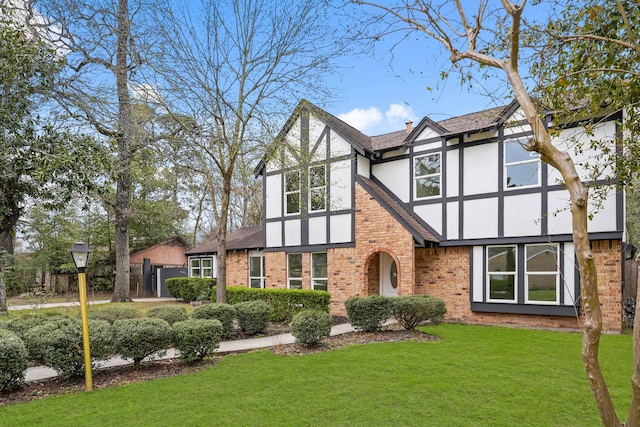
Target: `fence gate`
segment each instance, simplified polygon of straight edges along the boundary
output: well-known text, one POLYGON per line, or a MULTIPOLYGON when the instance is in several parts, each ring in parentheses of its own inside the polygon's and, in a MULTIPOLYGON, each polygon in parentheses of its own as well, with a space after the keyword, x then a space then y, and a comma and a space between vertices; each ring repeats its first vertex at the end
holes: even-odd
POLYGON ((166 280, 170 278, 179 277, 188 277, 188 272, 187 267, 173 267, 169 268, 159 267, 155 267, 154 272, 156 287, 156 295, 159 297, 172 297, 168 290, 166 286, 166 280))

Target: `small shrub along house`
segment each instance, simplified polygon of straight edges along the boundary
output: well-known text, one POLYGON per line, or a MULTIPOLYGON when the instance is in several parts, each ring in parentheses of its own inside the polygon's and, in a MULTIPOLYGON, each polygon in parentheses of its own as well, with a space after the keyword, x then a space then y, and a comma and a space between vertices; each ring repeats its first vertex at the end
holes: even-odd
MULTIPOLYGON (((256 168, 263 181, 263 225, 233 232, 228 235, 228 286, 327 290, 331 296, 331 313, 345 315, 344 301, 353 296, 431 295, 445 300, 448 320, 542 327, 575 328, 580 324, 579 275, 575 260, 568 196, 558 172, 521 147, 532 134, 517 103, 438 121, 425 117, 414 127, 410 122, 405 129, 379 136, 368 136, 303 99, 284 126, 271 153, 256 168)), ((624 195, 606 175, 607 167, 594 179, 586 165, 598 162, 598 153, 585 147, 574 154, 572 146, 582 133, 579 124, 564 124, 555 137, 556 145, 571 152, 583 179, 600 187, 602 196, 589 224, 592 247, 596 259, 604 326, 607 331, 621 331, 622 250, 625 232, 624 195)), ((215 245, 207 244, 187 252, 190 276, 215 275, 215 245)), ((620 114, 595 118, 592 137, 608 141, 615 148, 620 114)), ((555 126, 553 114, 545 117, 550 128, 555 126)))

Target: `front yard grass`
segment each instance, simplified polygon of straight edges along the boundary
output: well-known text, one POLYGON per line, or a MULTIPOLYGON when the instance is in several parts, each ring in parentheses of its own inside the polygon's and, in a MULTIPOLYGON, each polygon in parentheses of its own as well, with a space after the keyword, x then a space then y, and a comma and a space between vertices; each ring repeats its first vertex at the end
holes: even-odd
MULTIPOLYGON (((600 422, 581 361, 581 334, 477 326, 445 324, 423 329, 441 337, 442 341, 381 343, 355 346, 339 350, 296 357, 276 356, 266 350, 227 356, 213 368, 192 374, 19 404, 0 408, 0 419, 5 425, 72 426, 198 426, 213 425, 236 426, 376 426, 384 425, 485 426, 599 426, 600 422)), ((602 336, 601 356, 603 369, 620 415, 624 419, 629 404, 632 367, 631 337, 627 335, 613 336, 602 336)))

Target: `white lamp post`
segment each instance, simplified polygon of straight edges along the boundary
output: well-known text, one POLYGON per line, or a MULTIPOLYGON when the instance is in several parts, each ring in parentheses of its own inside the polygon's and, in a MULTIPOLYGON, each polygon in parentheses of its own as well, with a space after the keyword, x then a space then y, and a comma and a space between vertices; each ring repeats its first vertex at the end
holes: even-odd
POLYGON ((76 267, 78 271, 78 276, 80 299, 80 305, 82 324, 83 347, 85 371, 85 375, 86 391, 92 391, 92 380, 91 363, 89 333, 88 318, 87 294, 86 277, 85 272, 90 251, 87 245, 81 242, 74 244, 70 251, 76 267))

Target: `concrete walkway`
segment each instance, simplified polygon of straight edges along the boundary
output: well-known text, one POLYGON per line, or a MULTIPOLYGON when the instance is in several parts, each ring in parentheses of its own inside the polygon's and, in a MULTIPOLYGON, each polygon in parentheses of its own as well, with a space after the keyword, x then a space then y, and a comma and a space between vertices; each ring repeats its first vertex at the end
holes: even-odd
MULTIPOLYGON (((296 340, 291 333, 265 337, 221 342, 219 347, 215 352, 221 354, 239 352, 243 352, 251 350, 273 347, 280 345, 295 343, 296 340)), ((27 369, 25 380, 27 382, 39 381, 56 377, 57 375, 56 371, 51 368, 44 366, 35 366, 27 369)), ((134 364, 131 360, 118 357, 113 357, 100 365, 101 368, 120 366, 134 364)), ((349 324, 342 324, 332 327, 331 332, 331 336, 352 332, 354 331, 353 327, 349 324)), ((164 356, 154 359, 171 359, 179 357, 179 351, 175 349, 169 349, 164 356)))
MULTIPOLYGON (((20 305, 9 305, 8 308, 9 311, 15 310, 36 309, 58 307, 69 307, 78 306, 79 308, 80 302, 78 301, 74 301, 72 302, 48 303, 35 303, 20 305)), ((177 300, 174 298, 157 298, 133 298, 132 300, 135 302, 172 302, 177 300)), ((94 305, 105 304, 110 302, 110 300, 94 300, 96 301, 89 300, 88 303, 90 305, 94 305)))

